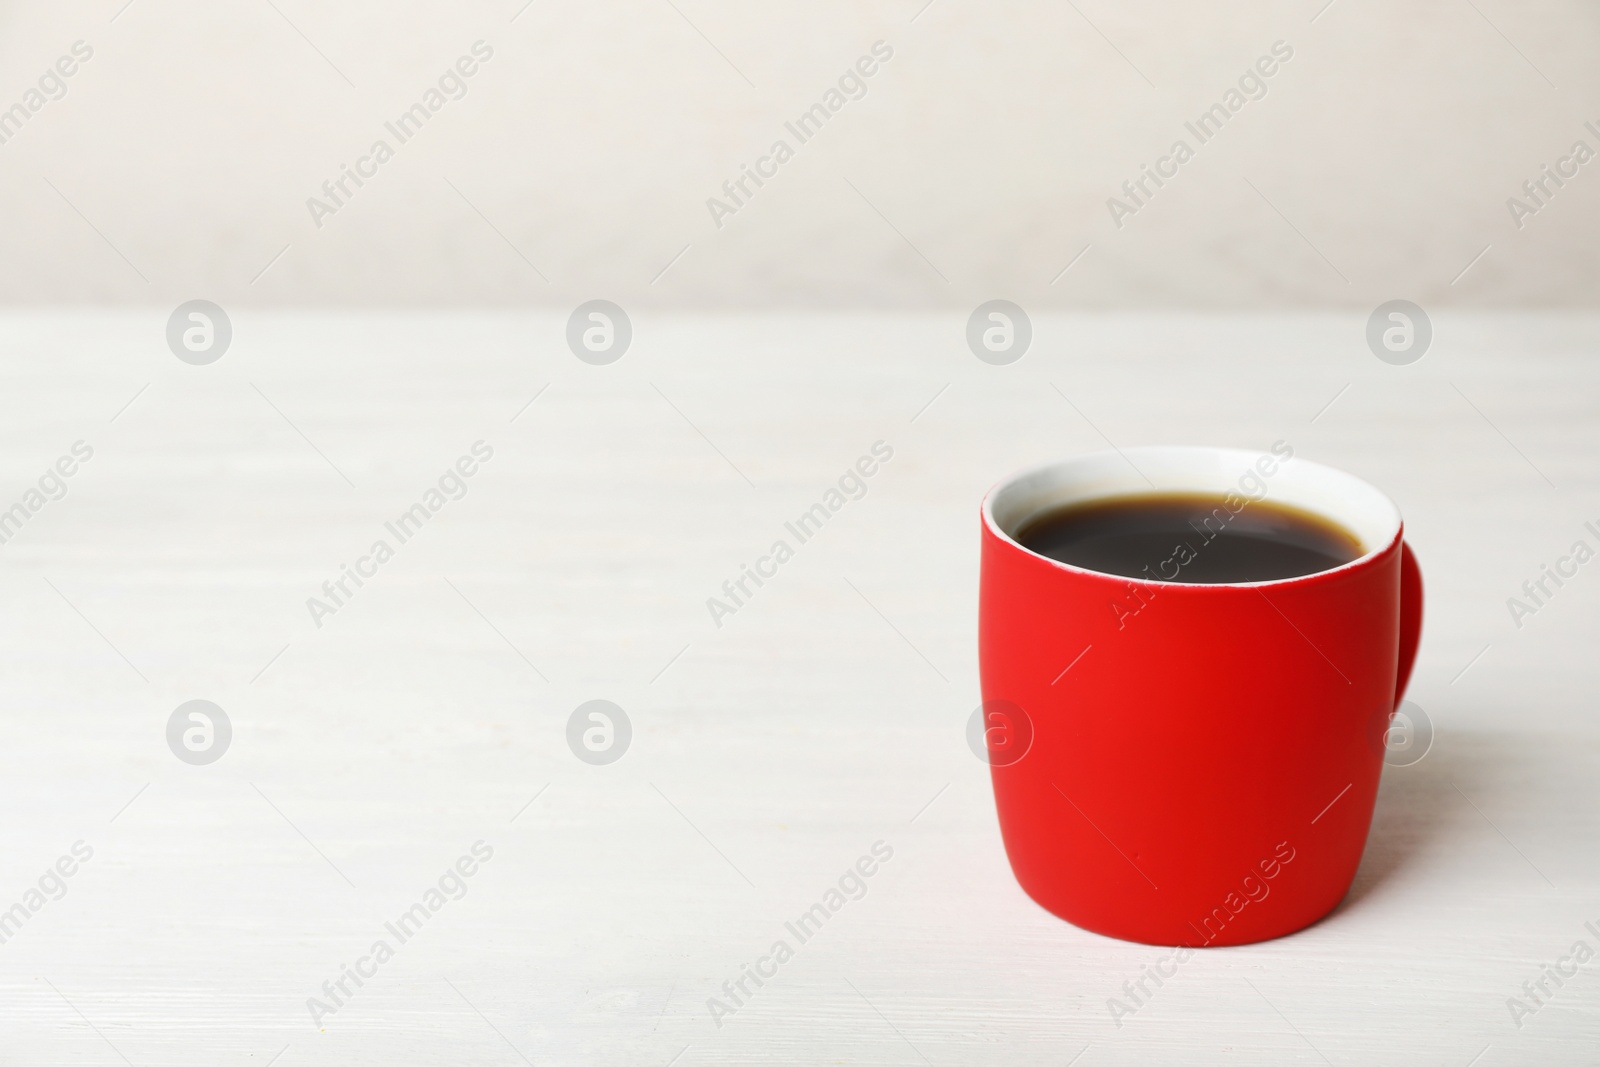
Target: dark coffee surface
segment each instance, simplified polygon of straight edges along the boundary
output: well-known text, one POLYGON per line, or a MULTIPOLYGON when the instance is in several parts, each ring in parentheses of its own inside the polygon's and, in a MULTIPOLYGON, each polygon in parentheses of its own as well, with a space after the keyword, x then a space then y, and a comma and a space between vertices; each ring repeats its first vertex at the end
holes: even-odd
POLYGON ((1016 533, 1016 540, 1031 551, 1077 567, 1118 576, 1183 583, 1220 584, 1277 580, 1329 570, 1359 558, 1364 552, 1357 538, 1331 521, 1307 511, 1264 500, 1243 503, 1237 495, 1228 499, 1239 510, 1231 512, 1220 494, 1149 494, 1070 504, 1033 518, 1016 533))

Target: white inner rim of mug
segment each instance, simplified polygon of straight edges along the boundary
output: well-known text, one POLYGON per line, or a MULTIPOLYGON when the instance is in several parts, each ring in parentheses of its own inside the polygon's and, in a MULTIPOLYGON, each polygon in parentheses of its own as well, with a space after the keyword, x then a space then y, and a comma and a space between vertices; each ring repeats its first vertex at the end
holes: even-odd
MULTIPOLYGON (((1019 548, 1065 569, 1100 574, 1032 552, 1015 540, 1016 532, 1038 515, 1073 503, 1165 493, 1238 494, 1249 500, 1265 500, 1306 510, 1334 522, 1356 537, 1364 553, 1354 561, 1315 574, 1326 574, 1358 565, 1387 549, 1401 532, 1399 509, 1384 493, 1353 475, 1310 461, 1245 450, 1202 447, 1143 447, 1091 454, 1048 464, 1021 473, 995 487, 984 501, 983 519, 999 535, 1019 548)), ((1213 583, 1248 586, 1277 584, 1310 578, 1312 574, 1261 582, 1213 583)), ((1159 583, 1195 587, 1208 583, 1159 583)))

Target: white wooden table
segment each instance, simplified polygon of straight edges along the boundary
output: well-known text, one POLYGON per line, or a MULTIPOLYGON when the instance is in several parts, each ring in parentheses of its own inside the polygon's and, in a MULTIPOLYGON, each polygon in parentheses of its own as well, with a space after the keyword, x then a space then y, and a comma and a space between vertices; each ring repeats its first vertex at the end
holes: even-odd
POLYGON ((1585 566, 1518 629, 1505 603, 1600 518, 1600 319, 1435 317, 1434 350, 1410 367, 1383 365, 1365 349, 1362 314, 1302 318, 1038 319, 1029 355, 1008 368, 983 365, 964 346, 961 318, 635 318, 632 349, 611 367, 580 364, 562 342, 565 316, 233 315, 233 347, 212 366, 186 366, 166 350, 164 307, 147 312, 6 315, 0 322, 0 511, 82 439, 94 454, 0 549, 4 647, 0 909, 24 906, 0 952, 0 1062, 24 1064, 1020 1064, 1593 1064, 1600 1056, 1600 959, 1583 967, 1517 1027, 1506 1002, 1600 923, 1599 565, 1585 566), (1425 760, 1387 770, 1365 859, 1350 898, 1321 925, 1275 943, 1202 952, 1118 1027, 1106 1003, 1163 952, 1084 933, 1035 907, 1015 885, 1000 847, 986 771, 963 740, 976 695, 977 500, 1006 472, 1049 457, 1137 442, 1264 446, 1277 439, 1380 484, 1402 505, 1428 584, 1427 628, 1411 695, 1438 731, 1425 760), (719 629, 705 605, 879 439, 894 458, 719 629), (494 456, 318 628, 306 606, 480 439, 494 456), (229 750, 209 766, 179 761, 164 732, 173 709, 194 698, 216 702, 233 725, 229 750), (632 745, 617 763, 592 767, 568 750, 567 717, 592 698, 626 709, 632 745), (880 840, 894 856, 804 945, 785 929, 880 840), (388 929, 479 840, 494 852, 403 944, 388 929), (796 951, 718 1027, 706 1004, 782 937, 796 951), (315 1023, 308 1005, 383 938, 395 951, 315 1023), (45 875, 80 840, 93 854, 64 879, 45 875))

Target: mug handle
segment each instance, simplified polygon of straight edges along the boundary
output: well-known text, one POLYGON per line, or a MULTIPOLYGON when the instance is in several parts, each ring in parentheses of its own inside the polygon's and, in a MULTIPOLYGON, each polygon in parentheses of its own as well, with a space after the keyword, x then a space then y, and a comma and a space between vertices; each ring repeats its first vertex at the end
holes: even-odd
POLYGON ((1423 610, 1423 586, 1419 565, 1408 543, 1402 542, 1401 549, 1399 656, 1398 660, 1395 703, 1398 708, 1411 676, 1420 640, 1423 610))

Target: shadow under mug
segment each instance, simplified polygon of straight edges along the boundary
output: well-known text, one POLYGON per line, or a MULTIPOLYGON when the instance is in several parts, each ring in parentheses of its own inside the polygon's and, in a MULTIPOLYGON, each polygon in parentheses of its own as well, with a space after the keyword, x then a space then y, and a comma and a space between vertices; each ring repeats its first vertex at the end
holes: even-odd
MULTIPOLYGON (((1282 441, 1269 453, 1194 447, 1141 448, 1082 456, 1022 472, 993 488, 983 502, 979 642, 984 722, 998 817, 1009 862, 1021 887, 1044 908, 1084 929, 1127 940, 1169 946, 1237 945, 1282 936, 1314 923, 1341 902, 1353 879, 1367 838, 1383 762, 1382 729, 1405 691, 1420 636, 1423 586, 1396 507, 1381 491, 1347 473, 1296 458, 1282 441), (1154 492, 1214 493, 1223 503, 1217 523, 1266 498, 1329 518, 1357 537, 1364 554, 1334 569, 1282 580, 1214 585, 1122 578, 1061 563, 1023 548, 1014 534, 1033 517, 1064 504, 1154 492)), ((1205 533, 1197 529, 1190 551, 1204 552, 1205 533)))

